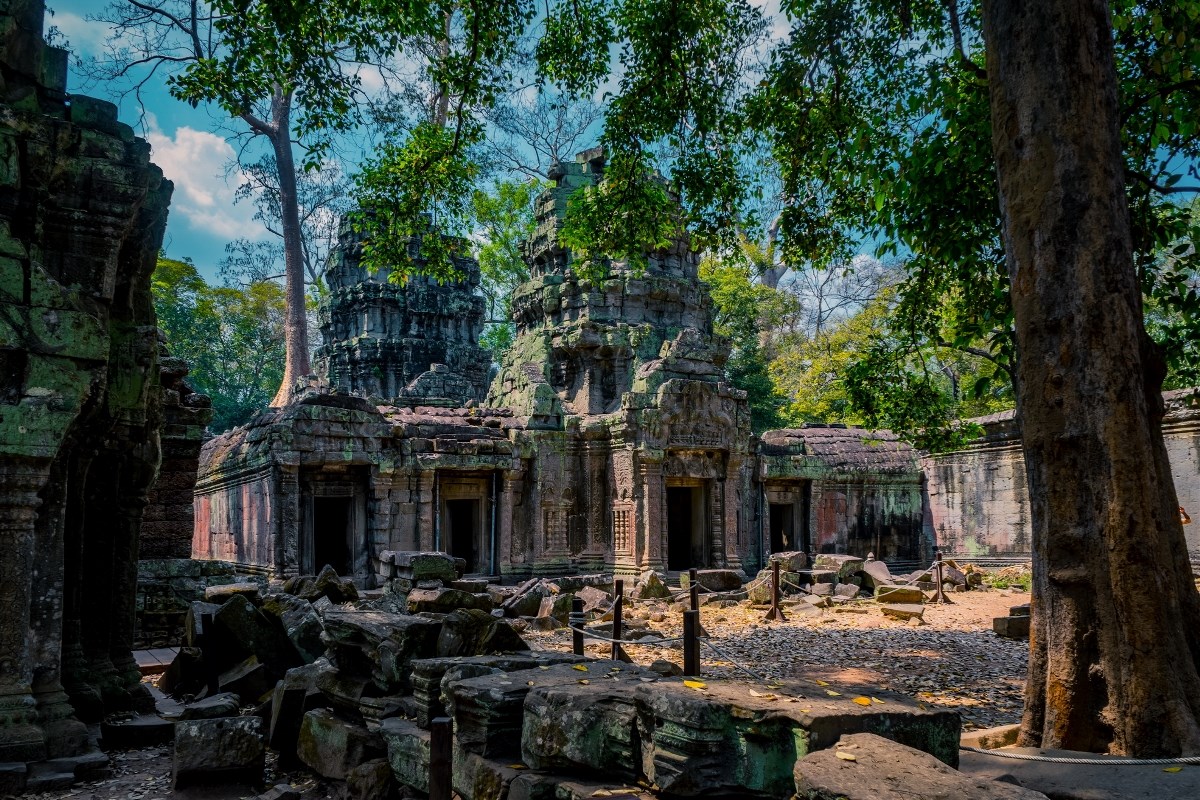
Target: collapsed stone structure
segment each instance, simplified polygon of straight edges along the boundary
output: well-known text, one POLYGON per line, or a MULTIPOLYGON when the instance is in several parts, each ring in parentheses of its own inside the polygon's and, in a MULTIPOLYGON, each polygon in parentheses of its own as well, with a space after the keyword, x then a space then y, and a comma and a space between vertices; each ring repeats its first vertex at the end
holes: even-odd
MULTIPOLYGON (((20 762, 80 758, 87 764, 87 732, 83 723, 113 712, 152 705, 131 652, 139 530, 163 449, 164 388, 149 280, 162 242, 171 185, 149 160, 149 146, 118 120, 113 104, 65 94, 67 53, 42 42, 44 4, 38 0, 8 0, 0 20, 0 461, 0 701, 0 760, 7 768, 0 781, 21 777, 20 762)), ((208 419, 205 399, 172 390, 170 416, 198 439, 208 419)))
POLYGON ((537 199, 537 229, 525 249, 532 277, 513 294, 516 339, 487 390, 484 386, 490 359, 478 345, 482 324, 477 265, 461 261, 462 282, 438 286, 416 279, 398 285, 359 266, 360 242, 348 227, 325 275, 331 291, 320 312, 325 341, 316 359, 327 386, 208 442, 203 452, 196 495, 195 558, 228 560, 246 571, 286 576, 318 571, 325 563, 369 586, 390 577, 393 551, 440 550, 467 560, 469 572, 507 578, 606 571, 626 574, 705 567, 757 570, 770 550, 873 551, 887 560, 924 561, 932 551, 922 537, 921 476, 917 453, 891 437, 854 429, 815 427, 751 436, 746 396, 722 377, 729 344, 713 332, 711 298, 697 275, 697 258, 683 238, 648 256, 644 270, 612 262, 601 280, 589 279, 555 236, 569 193, 600 178, 605 162, 595 149, 554 168, 554 185, 537 199))

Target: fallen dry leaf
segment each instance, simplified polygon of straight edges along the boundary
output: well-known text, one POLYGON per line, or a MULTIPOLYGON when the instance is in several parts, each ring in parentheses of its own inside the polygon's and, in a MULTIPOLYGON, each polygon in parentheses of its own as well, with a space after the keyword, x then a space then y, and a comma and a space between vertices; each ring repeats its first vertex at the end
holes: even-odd
POLYGON ((837 751, 835 756, 839 759, 847 761, 855 761, 857 760, 855 755, 847 752, 841 751, 837 751))
POLYGON ((864 696, 860 696, 853 698, 852 702, 859 705, 864 706, 871 706, 871 699, 864 696))

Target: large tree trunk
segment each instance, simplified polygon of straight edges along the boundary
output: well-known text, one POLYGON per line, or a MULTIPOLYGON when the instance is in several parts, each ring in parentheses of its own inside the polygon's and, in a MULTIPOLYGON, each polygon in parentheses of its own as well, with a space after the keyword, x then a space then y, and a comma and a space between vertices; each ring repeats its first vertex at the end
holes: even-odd
POLYGON ((1149 756, 1200 754, 1200 602, 1191 575, 1170 468, 1160 432, 1163 362, 1144 331, 1140 291, 1133 264, 1118 122, 1117 88, 1108 9, 1103 0, 984 0, 984 24, 995 152, 1019 358, 1016 381, 1034 533, 1034 611, 1022 744, 1149 756))
POLYGON ((278 408, 293 401, 297 380, 311 373, 304 283, 305 269, 298 205, 295 167, 290 138, 290 94, 277 90, 272 102, 272 118, 276 131, 271 138, 277 166, 280 191, 281 226, 284 240, 286 317, 285 323, 286 351, 285 369, 281 385, 271 405, 278 408))

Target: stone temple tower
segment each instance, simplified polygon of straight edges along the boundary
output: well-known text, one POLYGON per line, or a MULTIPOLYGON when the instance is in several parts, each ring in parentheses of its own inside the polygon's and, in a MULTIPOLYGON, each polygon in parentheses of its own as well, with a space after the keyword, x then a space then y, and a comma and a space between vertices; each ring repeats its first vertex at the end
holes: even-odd
POLYGON ((320 304, 319 315, 323 343, 316 351, 314 368, 335 389, 352 394, 423 405, 458 406, 485 398, 491 355, 478 344, 484 320, 484 300, 474 292, 480 284, 479 264, 470 258, 455 258, 455 266, 463 276, 462 280, 441 285, 429 278, 413 276, 405 283, 390 282, 386 271, 369 272, 361 266, 362 238, 348 222, 343 222, 337 247, 331 255, 324 275, 329 293, 320 304))

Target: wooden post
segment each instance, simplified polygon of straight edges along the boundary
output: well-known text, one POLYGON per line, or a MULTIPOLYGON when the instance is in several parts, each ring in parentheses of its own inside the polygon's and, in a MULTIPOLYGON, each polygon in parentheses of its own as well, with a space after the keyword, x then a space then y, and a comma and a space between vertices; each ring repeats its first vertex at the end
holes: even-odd
POLYGON ((219 675, 215 666, 215 658, 214 615, 210 613, 202 613, 200 618, 201 630, 201 641, 202 663, 206 679, 207 696, 211 697, 219 692, 219 675))
POLYGON ((577 628, 582 628, 584 623, 583 614, 583 600, 577 596, 572 598, 571 611, 569 617, 570 623, 572 627, 572 646, 574 654, 580 656, 584 655, 584 634, 577 628))
POLYGON ((765 621, 787 621, 783 613, 780 606, 780 563, 777 559, 771 562, 772 568, 771 606, 765 617, 765 621))
POLYGON ((942 584, 943 577, 942 562, 942 553, 940 549, 935 551, 935 574, 934 576, 936 581, 935 596, 932 603, 952 603, 945 595, 942 584))
POLYGON ((683 613, 684 633, 684 656, 683 675, 688 676, 698 676, 700 672, 699 641, 699 611, 690 610, 683 613))
POLYGON ((697 579, 697 568, 689 568, 689 583, 690 609, 697 612, 699 608, 698 596, 699 598, 699 587, 697 579))
POLYGON ((430 800, 452 800, 452 725, 449 717, 437 717, 430 721, 430 751, 428 796, 430 800))
MULTIPOLYGON (((622 637, 623 607, 623 580, 619 579, 614 581, 615 589, 615 596, 613 608, 612 633, 612 638, 619 641, 622 637)), ((617 641, 613 641, 611 651, 611 660, 622 660, 623 654, 621 644, 617 641)))

